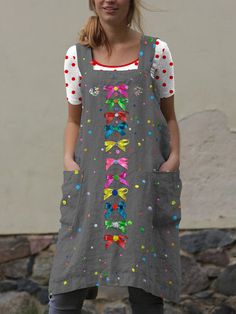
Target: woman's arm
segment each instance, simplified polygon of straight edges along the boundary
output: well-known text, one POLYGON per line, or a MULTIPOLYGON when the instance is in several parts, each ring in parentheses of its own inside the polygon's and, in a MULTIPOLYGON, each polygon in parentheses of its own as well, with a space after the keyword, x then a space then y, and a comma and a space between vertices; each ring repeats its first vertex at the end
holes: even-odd
POLYGON ((178 124, 176 118, 174 107, 174 95, 171 96, 166 98, 161 98, 160 103, 161 110, 167 122, 170 133, 171 148, 171 152, 169 157, 167 161, 162 164, 159 170, 162 171, 174 171, 178 169, 180 165, 180 136, 178 124))
POLYGON ((165 41, 158 39, 157 38, 156 43, 155 52, 153 65, 155 69, 155 83, 157 88, 159 92, 160 100, 160 107, 163 114, 167 122, 170 133, 171 147, 171 152, 168 160, 163 163, 159 169, 161 171, 174 171, 179 168, 180 160, 179 156, 180 150, 179 130, 176 118, 174 107, 175 81, 174 64, 172 55, 168 45, 165 41))
POLYGON ((77 60, 77 55, 76 46, 72 44, 69 48, 66 53, 64 61, 64 71, 66 91, 66 95, 68 106, 68 117, 65 129, 64 136, 64 170, 68 170, 71 171, 75 170, 79 170, 79 165, 75 162, 74 158, 75 146, 79 135, 81 115, 82 111, 82 98, 80 84, 81 79, 81 75, 77 60))

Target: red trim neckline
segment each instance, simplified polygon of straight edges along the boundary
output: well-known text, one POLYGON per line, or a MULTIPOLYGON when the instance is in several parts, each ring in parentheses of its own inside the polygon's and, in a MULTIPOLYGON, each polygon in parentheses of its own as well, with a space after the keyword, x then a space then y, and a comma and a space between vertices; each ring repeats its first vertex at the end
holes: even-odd
POLYGON ((101 63, 94 59, 93 60, 93 65, 97 65, 96 64, 100 65, 104 67, 116 67, 114 68, 118 67, 121 67, 129 65, 134 63, 138 61, 140 59, 138 58, 134 60, 129 63, 128 63, 121 65, 106 65, 101 63))

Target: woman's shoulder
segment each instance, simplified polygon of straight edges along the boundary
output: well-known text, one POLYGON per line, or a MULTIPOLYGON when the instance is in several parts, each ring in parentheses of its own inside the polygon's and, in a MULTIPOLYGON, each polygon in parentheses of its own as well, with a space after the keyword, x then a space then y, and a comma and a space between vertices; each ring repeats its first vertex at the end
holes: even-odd
POLYGON ((70 57, 75 55, 76 49, 76 44, 74 44, 70 45, 70 46, 66 48, 66 56, 70 57))
POLYGON ((162 52, 166 49, 168 49, 168 45, 167 41, 162 39, 158 37, 156 37, 156 47, 155 45, 156 51, 161 52, 162 52))
POLYGON ((154 37, 155 39, 155 50, 153 60, 153 68, 155 69, 159 67, 166 67, 168 64, 173 62, 173 60, 171 52, 167 41, 158 37, 154 37))
POLYGON ((152 35, 146 34, 147 40, 149 37, 149 42, 151 38, 151 40, 155 45, 155 52, 158 54, 160 54, 164 52, 164 51, 169 49, 167 41, 163 39, 158 36, 154 36, 152 35))

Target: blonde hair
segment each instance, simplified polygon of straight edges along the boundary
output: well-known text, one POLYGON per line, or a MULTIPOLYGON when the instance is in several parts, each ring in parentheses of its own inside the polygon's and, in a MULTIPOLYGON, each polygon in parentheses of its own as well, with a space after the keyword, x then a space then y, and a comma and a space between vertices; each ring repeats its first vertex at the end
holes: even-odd
MULTIPOLYGON (((95 16, 90 16, 86 24, 82 28, 79 33, 79 43, 83 45, 88 46, 94 48, 104 44, 107 49, 109 54, 110 54, 112 50, 107 37, 103 28, 100 22, 99 16, 96 13, 94 0, 89 0, 89 9, 95 13, 95 16)), ((143 33, 142 24, 141 7, 144 7, 140 0, 130 0, 130 5, 127 17, 127 26, 131 28, 132 24, 139 30, 143 33)))

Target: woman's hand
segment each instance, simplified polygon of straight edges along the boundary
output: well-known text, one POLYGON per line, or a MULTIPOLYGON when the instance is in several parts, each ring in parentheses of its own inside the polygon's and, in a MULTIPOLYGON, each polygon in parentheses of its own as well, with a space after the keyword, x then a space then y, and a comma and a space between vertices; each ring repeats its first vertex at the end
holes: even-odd
POLYGON ((161 165, 159 169, 159 171, 177 171, 179 168, 180 164, 179 157, 177 155, 171 154, 170 154, 169 158, 165 162, 164 161, 161 165))
POLYGON ((73 158, 65 158, 64 161, 64 171, 69 171, 80 170, 80 166, 75 162, 73 158))

